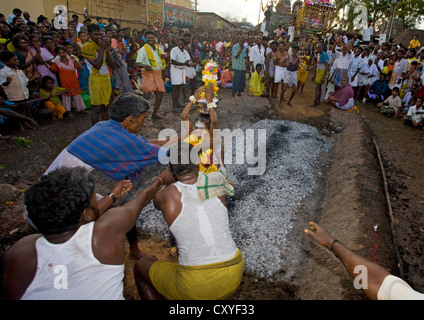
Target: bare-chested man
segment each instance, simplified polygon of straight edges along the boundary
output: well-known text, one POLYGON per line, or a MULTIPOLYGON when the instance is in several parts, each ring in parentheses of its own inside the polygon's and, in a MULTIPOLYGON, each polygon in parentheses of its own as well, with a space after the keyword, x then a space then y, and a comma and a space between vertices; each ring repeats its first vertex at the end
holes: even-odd
POLYGON ((297 75, 298 69, 300 64, 304 65, 303 64, 300 57, 298 56, 299 48, 298 46, 292 46, 292 52, 286 56, 285 60, 287 66, 283 76, 283 85, 280 96, 280 103, 279 107, 281 108, 284 100, 284 95, 286 90, 288 86, 293 86, 292 92, 287 104, 289 106, 291 106, 291 102, 295 95, 298 89, 298 84, 297 75))
MULTIPOLYGON (((285 48, 285 43, 281 41, 278 46, 277 52, 275 54, 273 58, 275 67, 274 79, 274 83, 276 87, 275 90, 277 93, 278 89, 279 83, 283 81, 285 72, 286 72, 287 68, 287 58, 288 54, 285 48)), ((281 98, 280 100, 280 107, 281 105, 281 98)))
POLYGON ((266 55, 265 64, 265 73, 267 84, 267 90, 269 93, 269 99, 272 104, 272 100, 276 98, 276 94, 277 94, 276 88, 278 88, 278 86, 274 81, 275 71, 274 56, 277 51, 278 46, 278 42, 276 41, 272 41, 270 45, 270 47, 271 51, 266 55))

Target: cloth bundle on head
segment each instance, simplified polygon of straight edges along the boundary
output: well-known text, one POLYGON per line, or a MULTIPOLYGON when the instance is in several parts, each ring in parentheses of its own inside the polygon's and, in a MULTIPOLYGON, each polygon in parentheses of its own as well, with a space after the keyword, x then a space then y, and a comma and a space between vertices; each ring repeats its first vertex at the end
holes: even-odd
POLYGON ((211 198, 220 196, 225 195, 233 196, 235 192, 234 186, 230 183, 226 177, 226 171, 225 167, 220 167, 218 171, 207 174, 200 171, 199 172, 197 184, 197 191, 199 198, 203 201, 211 198))

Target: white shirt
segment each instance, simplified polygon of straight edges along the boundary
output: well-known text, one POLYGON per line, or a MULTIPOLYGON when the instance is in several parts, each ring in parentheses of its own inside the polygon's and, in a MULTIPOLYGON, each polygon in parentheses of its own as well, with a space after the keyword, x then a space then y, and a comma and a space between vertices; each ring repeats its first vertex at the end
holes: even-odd
POLYGON ((363 41, 371 41, 371 35, 373 34, 373 30, 374 31, 372 26, 364 28, 363 35, 363 41))
POLYGON ((48 241, 43 237, 37 239, 35 245, 37 253, 37 271, 31 283, 26 290, 21 299, 24 300, 124 300, 123 292, 124 264, 120 265, 103 264, 95 257, 92 249, 94 222, 80 226, 76 233, 69 240, 64 243, 58 244, 54 244, 48 241), (58 276, 64 275, 66 269, 66 288, 64 278, 58 281, 58 276))
POLYGON ((423 107, 421 107, 417 110, 415 104, 414 106, 411 106, 408 111, 407 116, 410 116, 413 121, 416 122, 420 122, 423 118, 424 120, 424 114, 417 114, 417 112, 424 112, 424 111, 423 107))
MULTIPOLYGON (((190 56, 186 49, 181 50, 178 46, 172 49, 170 53, 170 57, 171 61, 173 60, 175 60, 177 62, 184 63, 188 60, 190 60, 190 56)), ((171 66, 172 66, 178 69, 184 69, 184 66, 182 65, 175 65, 171 62, 171 66)))
POLYGON ((377 299, 380 300, 424 300, 424 294, 418 292, 412 289, 405 281, 398 277, 392 275, 388 275, 384 280, 377 294, 377 299))
POLYGON ((337 65, 338 69, 340 69, 347 70, 354 55, 352 54, 354 53, 346 53, 346 55, 343 55, 343 53, 338 51, 335 52, 335 57, 338 58, 337 65))
POLYGON ((17 68, 13 69, 7 66, 0 70, 0 85, 6 82, 9 76, 12 80, 10 84, 6 86, 2 86, 7 96, 9 101, 19 101, 24 100, 29 98, 29 91, 27 87, 28 81, 29 81, 23 71, 17 68))

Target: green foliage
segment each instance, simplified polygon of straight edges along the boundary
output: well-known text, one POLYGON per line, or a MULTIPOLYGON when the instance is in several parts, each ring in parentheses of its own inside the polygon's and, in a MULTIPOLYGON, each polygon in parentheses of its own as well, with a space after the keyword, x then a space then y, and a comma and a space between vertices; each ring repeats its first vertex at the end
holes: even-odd
MULTIPOLYGON (((355 30, 355 26, 354 22, 358 15, 359 14, 354 12, 356 6, 363 5, 367 8, 368 14, 368 18, 372 20, 374 26, 379 26, 384 27, 389 23, 392 12, 392 7, 391 0, 336 0, 336 7, 342 9, 344 8, 344 16, 342 19, 343 29, 351 30, 355 30)), ((416 28, 420 23, 424 21, 424 1, 418 0, 404 0, 397 3, 397 6, 395 14, 395 19, 399 19, 403 23, 404 29, 412 28, 416 28)))

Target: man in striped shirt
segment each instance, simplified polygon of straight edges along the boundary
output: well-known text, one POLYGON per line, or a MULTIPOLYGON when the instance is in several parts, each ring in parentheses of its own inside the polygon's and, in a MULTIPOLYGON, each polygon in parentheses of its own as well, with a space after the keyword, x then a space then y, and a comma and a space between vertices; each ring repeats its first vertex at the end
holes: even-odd
MULTIPOLYGON (((65 148, 53 162, 44 174, 46 174, 62 167, 83 167, 89 170, 97 169, 114 180, 130 180, 134 182, 145 167, 160 163, 167 165, 168 149, 160 146, 166 143, 157 141, 153 144, 138 134, 144 124, 150 104, 143 98, 131 93, 125 93, 116 98, 111 105, 110 112, 110 120, 99 122, 78 137, 65 148)), ((131 257, 138 258, 140 254, 137 244, 137 233, 135 227, 127 235, 130 245, 131 257)))
POLYGON ((237 93, 238 96, 241 96, 241 92, 244 92, 245 84, 245 77, 246 73, 245 66, 246 50, 244 47, 244 38, 240 37, 237 44, 234 45, 232 51, 232 65, 234 73, 232 92, 233 97, 237 93))

